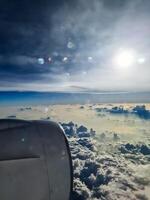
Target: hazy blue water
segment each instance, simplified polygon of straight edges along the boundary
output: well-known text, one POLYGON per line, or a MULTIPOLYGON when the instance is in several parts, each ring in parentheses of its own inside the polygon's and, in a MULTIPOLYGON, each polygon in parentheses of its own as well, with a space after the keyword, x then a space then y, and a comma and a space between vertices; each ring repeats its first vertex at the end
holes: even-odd
POLYGON ((56 104, 70 104, 79 103, 83 104, 84 103, 150 103, 150 92, 134 93, 105 93, 101 94, 89 93, 70 93, 50 92, 0 92, 0 105, 29 105, 56 104))

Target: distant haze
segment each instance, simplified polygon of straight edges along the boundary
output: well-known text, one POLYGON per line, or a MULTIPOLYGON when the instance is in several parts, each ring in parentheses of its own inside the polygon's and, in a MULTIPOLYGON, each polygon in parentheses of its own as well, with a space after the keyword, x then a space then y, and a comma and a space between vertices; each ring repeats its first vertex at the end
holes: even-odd
POLYGON ((110 93, 106 92, 102 93, 70 93, 62 92, 64 93, 56 92, 0 92, 0 106, 10 106, 15 105, 13 106, 33 105, 39 105, 60 104, 84 104, 105 103, 150 103, 150 92, 138 93, 110 93))

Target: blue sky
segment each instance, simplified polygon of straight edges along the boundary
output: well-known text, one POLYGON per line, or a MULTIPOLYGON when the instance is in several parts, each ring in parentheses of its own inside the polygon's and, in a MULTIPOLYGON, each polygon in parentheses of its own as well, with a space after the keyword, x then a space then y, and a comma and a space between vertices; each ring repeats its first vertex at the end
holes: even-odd
POLYGON ((12 1, 4 0, 0 2, 0 22, 1 26, 0 39, 1 48, 0 49, 0 90, 25 90, 48 91, 143 91, 149 91, 150 87, 150 62, 149 58, 150 46, 150 1, 146 0, 92 0, 77 0, 73 1, 57 0, 53 1, 43 0, 36 1, 32 0, 12 1), (128 64, 126 60, 130 62, 128 67, 124 64, 128 64))

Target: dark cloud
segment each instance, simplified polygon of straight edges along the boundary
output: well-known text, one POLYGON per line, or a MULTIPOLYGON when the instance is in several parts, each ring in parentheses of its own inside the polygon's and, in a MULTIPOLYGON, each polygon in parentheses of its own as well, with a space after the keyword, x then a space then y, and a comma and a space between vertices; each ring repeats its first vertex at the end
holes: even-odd
POLYGON ((33 54, 39 49, 42 44, 44 44, 44 36, 48 35, 48 31, 50 28, 50 18, 54 10, 57 9, 58 5, 61 6, 60 2, 56 0, 57 1, 50 1, 46 0, 42 1, 24 1, 24 0, 20 2, 16 0, 16 1, 11 2, 6 0, 7 1, 1 1, 1 24, 2 28, 1 37, 3 44, 2 42, 4 48, 0 48, 2 53, 4 52, 12 54, 16 53, 20 54, 24 53, 28 55, 29 54, 33 54))
POLYGON ((150 119, 150 110, 146 109, 146 106, 144 105, 137 105, 132 108, 125 109, 123 106, 117 106, 110 108, 97 108, 99 107, 95 108, 95 109, 98 114, 98 116, 104 117, 106 113, 107 112, 108 112, 114 115, 114 114, 127 116, 132 115, 138 116, 138 117, 143 119, 148 120, 150 119))
POLYGON ((149 79, 148 75, 149 73, 148 63, 144 64, 143 76, 139 68, 127 79, 122 77, 118 78, 111 66, 111 62, 114 52, 121 47, 130 48, 136 48, 139 54, 142 54, 149 59, 149 23, 149 12, 150 4, 148 0, 139 0, 135 1, 123 0, 92 0, 78 0, 74 1, 60 0, 51 1, 47 0, 31 1, 26 0, 18 1, 0 0, 0 22, 1 26, 0 39, 1 48, 0 49, 0 74, 1 78, 5 73, 5 79, 3 79, 3 85, 8 82, 13 83, 18 82, 26 84, 24 77, 34 76, 33 81, 39 80, 43 83, 44 76, 48 86, 51 82, 51 78, 48 82, 45 74, 53 78, 57 84, 59 82, 56 76, 58 75, 63 77, 59 84, 66 83, 69 85, 75 85, 75 87, 86 87, 90 89, 96 88, 114 90, 118 90, 118 80, 122 90, 130 89, 148 89, 149 79), (38 58, 43 58, 46 60, 41 67, 37 61, 38 58), (139 86, 133 85, 133 78, 140 81, 139 86), (87 80, 92 81, 92 88, 88 85, 87 80), (48 62, 48 57, 52 57, 52 63, 48 62), (65 77, 65 72, 70 76, 67 80, 65 77), (135 78, 135 73, 139 74, 135 78), (13 79, 8 77, 13 76, 13 79), (110 84, 113 82, 113 86, 110 84))

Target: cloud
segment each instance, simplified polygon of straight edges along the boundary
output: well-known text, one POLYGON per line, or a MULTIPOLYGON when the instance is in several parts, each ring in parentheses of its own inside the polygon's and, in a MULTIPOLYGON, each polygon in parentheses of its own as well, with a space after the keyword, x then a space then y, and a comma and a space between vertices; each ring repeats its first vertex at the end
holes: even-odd
POLYGON ((9 65, 17 65, 21 66, 34 64, 37 63, 37 59, 36 58, 23 55, 10 56, 4 55, 5 56, 1 55, 0 56, 0 64, 3 65, 3 64, 7 65, 11 64, 9 65))
MULTIPOLYGON (((108 200, 119 199, 144 199, 148 199, 147 195, 144 193, 145 187, 149 187, 150 179, 146 176, 149 172, 149 164, 147 155, 143 154, 140 150, 144 148, 147 153, 148 147, 145 145, 139 145, 129 144, 118 142, 113 143, 105 141, 105 142, 92 138, 94 137, 87 138, 83 137, 81 140, 76 134, 68 138, 73 162, 74 180, 74 185, 72 197, 74 199, 89 200, 104 199, 102 200, 110 199, 108 200), (124 147, 130 151, 128 156, 124 153, 119 152, 122 147, 124 147), (98 147, 93 151, 90 147, 91 145, 98 147), (111 148, 109 147, 111 143, 111 148)), ((67 122, 66 124, 62 125, 67 127, 67 122)), ((72 126, 76 126, 73 123, 72 126)))
POLYGON ((103 116, 107 113, 105 112, 108 112, 114 115, 114 114, 121 115, 130 116, 128 115, 138 116, 138 117, 143 119, 148 120, 150 119, 150 112, 148 109, 147 110, 145 105, 135 105, 134 107, 126 109, 122 106, 116 106, 109 108, 95 108, 95 109, 99 116, 103 116))
POLYGON ((0 73, 1 77, 5 75, 3 82, 3 88, 6 82, 6 87, 8 87, 7 82, 14 83, 19 82, 25 85, 27 78, 29 82, 36 81, 41 79, 41 84, 46 82, 48 87, 52 82, 58 83, 57 76, 63 76, 58 85, 63 84, 71 88, 72 85, 78 88, 87 88, 87 90, 123 90, 149 90, 149 86, 150 80, 148 76, 150 72, 149 67, 149 8, 150 2, 147 0, 128 1, 116 0, 112 1, 108 0, 94 0, 60 1, 40 1, 36 4, 32 1, 28 2, 23 0, 21 5, 15 0, 13 4, 7 1, 1 2, 0 11, 0 20, 2 28, 1 36, 0 63, 0 73), (144 57, 146 62, 133 67, 132 69, 126 71, 122 70, 117 70, 113 65, 112 60, 119 48, 136 49, 139 58, 144 57), (33 74, 35 75, 33 80, 28 79, 33 74), (42 63, 38 63, 38 58, 41 58, 42 63), (54 77, 48 80, 47 76, 54 77), (9 77, 16 74, 13 79, 9 77), (51 62, 47 63, 50 56, 51 62))

